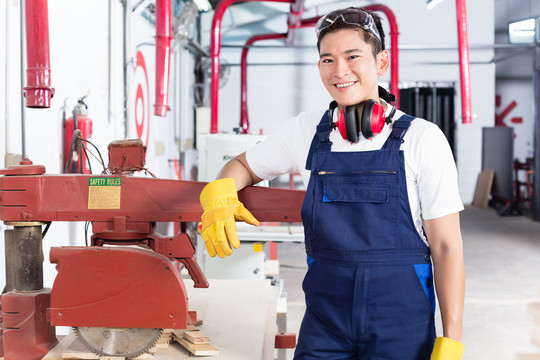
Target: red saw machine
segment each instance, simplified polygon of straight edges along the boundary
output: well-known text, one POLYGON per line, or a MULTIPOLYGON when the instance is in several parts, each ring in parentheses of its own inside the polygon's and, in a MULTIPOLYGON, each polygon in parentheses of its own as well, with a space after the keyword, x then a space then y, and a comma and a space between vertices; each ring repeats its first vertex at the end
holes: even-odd
MULTIPOLYGON (((86 346, 100 355, 134 357, 148 350, 156 342, 163 328, 183 329, 196 321, 196 313, 190 311, 184 282, 179 271, 185 266, 196 287, 209 287, 208 282, 194 259, 195 247, 186 233, 164 236, 155 232, 156 222, 198 222, 202 213, 198 196, 206 183, 137 177, 132 173, 144 169, 145 148, 140 140, 113 141, 109 146, 109 164, 105 175, 84 175, 80 174, 46 175, 44 167, 25 160, 19 164, 0 171, 0 219, 14 228, 5 231, 6 263, 6 287, 0 299, 1 304, 3 353, 6 360, 39 360, 57 343, 54 326, 71 326, 86 346), (58 274, 51 289, 43 287, 42 225, 46 225, 45 232, 52 221, 92 222, 91 246, 52 247, 49 255, 50 261, 55 264, 58 274)), ((304 191, 250 187, 239 192, 239 198, 259 221, 299 222, 304 191)))

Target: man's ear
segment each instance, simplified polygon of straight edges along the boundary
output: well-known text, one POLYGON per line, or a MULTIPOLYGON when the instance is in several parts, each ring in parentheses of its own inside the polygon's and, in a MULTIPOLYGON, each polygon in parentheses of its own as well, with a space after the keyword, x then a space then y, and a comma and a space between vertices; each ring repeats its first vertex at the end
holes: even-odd
POLYGON ((387 50, 382 50, 382 51, 378 53, 376 58, 377 64, 377 72, 378 76, 383 76, 388 71, 390 64, 389 54, 387 50))
POLYGON ((320 66, 321 62, 319 59, 317 66, 318 64, 318 68, 320 71, 320 66))

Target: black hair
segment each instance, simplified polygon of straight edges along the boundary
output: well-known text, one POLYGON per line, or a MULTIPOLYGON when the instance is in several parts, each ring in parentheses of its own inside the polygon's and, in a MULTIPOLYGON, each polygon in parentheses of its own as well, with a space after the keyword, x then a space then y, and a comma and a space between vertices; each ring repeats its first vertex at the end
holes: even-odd
POLYGON ((363 33, 363 37, 365 42, 371 45, 374 57, 376 57, 378 53, 385 49, 385 36, 380 15, 374 12, 367 10, 361 9, 372 16, 376 27, 380 35, 380 40, 371 32, 361 27, 361 26, 349 24, 345 22, 340 18, 339 18, 329 26, 320 32, 317 42, 317 48, 320 54, 320 44, 322 39, 328 34, 339 30, 346 29, 353 29, 363 33))

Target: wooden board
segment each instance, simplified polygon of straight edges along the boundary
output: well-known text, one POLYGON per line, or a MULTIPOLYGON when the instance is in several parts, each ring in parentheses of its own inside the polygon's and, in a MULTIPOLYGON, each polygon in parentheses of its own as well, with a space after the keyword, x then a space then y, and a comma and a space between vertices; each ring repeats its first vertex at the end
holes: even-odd
MULTIPOLYGON (((81 341, 74 336, 72 341, 62 352, 62 359, 77 359, 88 360, 101 359, 101 357, 93 353, 84 346, 81 341)), ((117 356, 115 360, 125 360, 122 358, 117 356)), ((69 335, 74 335, 73 333, 69 335)))
POLYGON ((164 329, 164 330, 160 337, 154 346, 150 349, 149 353, 154 353, 161 349, 167 349, 172 341, 173 341, 172 329, 164 329))
POLYGON ((185 331, 183 334, 183 338, 190 342, 194 344, 210 344, 210 340, 208 336, 207 336, 203 333, 199 331, 185 331))
POLYGON ((75 339, 75 333, 71 333, 61 339, 60 340, 60 336, 58 336, 59 342, 55 347, 50 350, 48 354, 43 357, 42 360, 57 360, 62 359, 62 354, 63 350, 71 344, 75 339))
POLYGON ((494 175, 495 173, 493 169, 486 168, 479 174, 478 178, 474 196, 473 205, 484 209, 488 207, 489 199, 490 194, 493 183, 494 175))
POLYGON ((177 341, 191 353, 196 356, 215 356, 219 355, 219 351, 210 344, 194 344, 183 338, 175 338, 175 341, 177 341))

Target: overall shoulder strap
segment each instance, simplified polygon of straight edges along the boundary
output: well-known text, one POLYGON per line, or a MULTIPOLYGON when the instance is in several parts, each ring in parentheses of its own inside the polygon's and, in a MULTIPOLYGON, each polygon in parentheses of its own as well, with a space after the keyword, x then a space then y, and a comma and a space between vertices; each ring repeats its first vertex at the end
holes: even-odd
POLYGON ((403 142, 403 138, 409 127, 411 122, 416 118, 412 116, 407 114, 404 114, 397 120, 393 123, 392 131, 389 136, 382 148, 385 149, 399 149, 403 142))
POLYGON ((330 109, 325 112, 316 128, 316 133, 313 138, 311 143, 306 162, 306 170, 311 170, 311 166, 314 152, 320 151, 330 151, 332 143, 329 139, 330 134, 332 130, 331 121, 332 112, 330 109))

